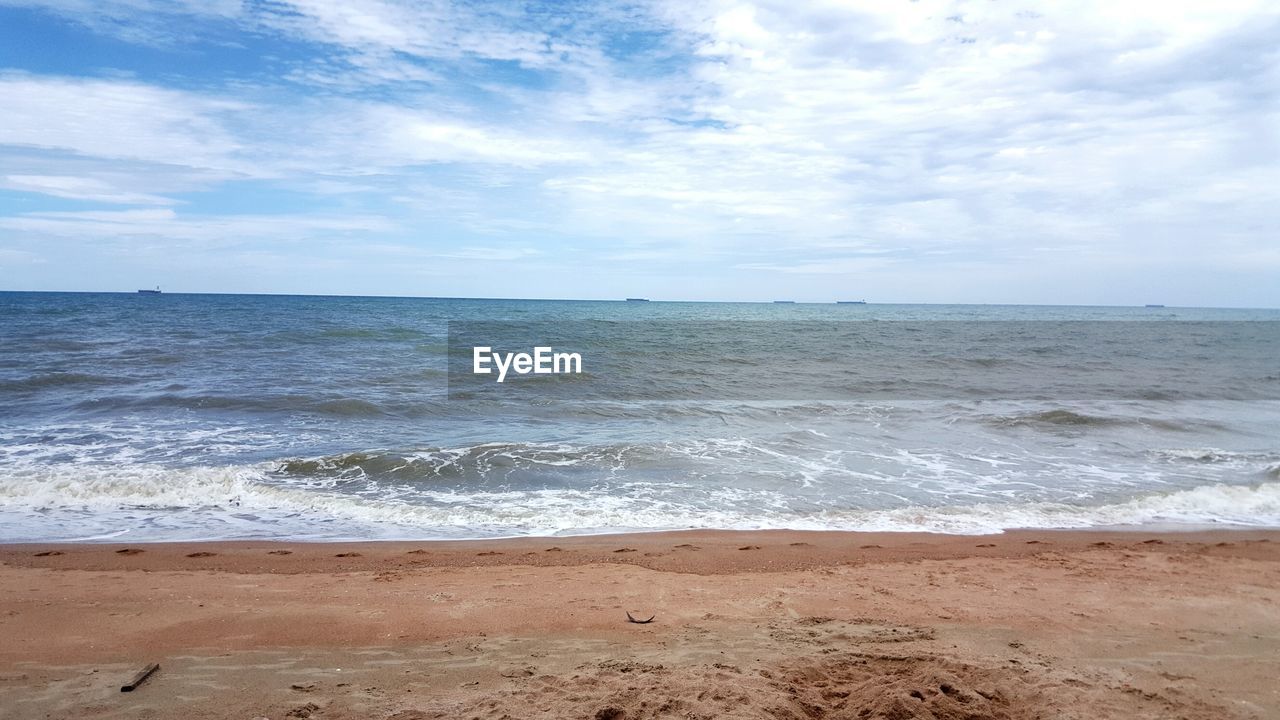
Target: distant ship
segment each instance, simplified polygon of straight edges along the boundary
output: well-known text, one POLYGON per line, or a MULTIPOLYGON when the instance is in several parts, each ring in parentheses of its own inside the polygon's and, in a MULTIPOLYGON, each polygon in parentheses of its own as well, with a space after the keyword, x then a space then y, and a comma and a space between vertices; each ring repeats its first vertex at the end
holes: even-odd
POLYGON ((158 285, 155 289, 141 289, 137 290, 137 293, 142 294, 146 294, 150 295, 157 294, 162 294, 158 285))
POLYGON ((626 302, 649 302, 649 299, 645 298, 626 298, 626 302))
POLYGON ((795 302, 796 301, 788 300, 774 300, 776 301, 772 301, 776 304, 794 304, 795 302))
POLYGON ((1146 304, 1145 307, 1148 308, 1163 308, 1166 306, 1162 304, 1146 304))
POLYGON ((836 301, 837 304, 850 304, 863 305, 867 304, 865 300, 851 301, 836 301))

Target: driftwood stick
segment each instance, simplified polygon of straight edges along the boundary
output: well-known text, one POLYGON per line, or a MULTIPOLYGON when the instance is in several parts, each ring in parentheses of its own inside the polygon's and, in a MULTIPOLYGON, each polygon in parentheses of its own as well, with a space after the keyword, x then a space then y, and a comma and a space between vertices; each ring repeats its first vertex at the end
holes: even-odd
POLYGON ((629 623, 643 624, 647 624, 652 622, 656 618, 656 614, 647 619, 637 619, 630 614, 629 610, 626 614, 629 623))
POLYGON ((145 667, 135 675, 131 681, 120 688, 121 692, 131 692, 144 682, 149 676, 159 669, 159 663, 151 663, 145 667))

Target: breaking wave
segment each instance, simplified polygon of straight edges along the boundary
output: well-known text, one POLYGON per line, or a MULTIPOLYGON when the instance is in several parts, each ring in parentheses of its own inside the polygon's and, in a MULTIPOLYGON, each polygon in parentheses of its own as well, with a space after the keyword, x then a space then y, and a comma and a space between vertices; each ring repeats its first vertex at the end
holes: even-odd
POLYGON ((1120 426, 1141 426, 1176 432, 1185 432, 1191 429, 1188 425, 1173 420, 1141 417, 1088 414, 1066 409, 1051 409, 1037 412, 989 417, 986 422, 997 427, 1039 427, 1049 429, 1079 429, 1106 428, 1120 426))
MULTIPOLYGON (((909 504, 887 509, 797 507, 787 495, 778 492, 727 487, 693 489, 679 483, 633 482, 619 488, 550 488, 498 491, 418 488, 411 501, 383 493, 366 496, 333 488, 278 483, 279 464, 171 469, 159 466, 41 466, 0 477, 0 516, 6 520, 3 540, 68 540, 129 536, 140 541, 239 537, 311 539, 445 539, 566 534, 691 528, 910 531, 983 534, 1018 528, 1079 528, 1151 525, 1280 527, 1280 483, 1273 480, 1249 485, 1214 484, 1162 493, 1146 493, 1096 504, 1048 502, 986 502, 933 507, 909 504)), ((360 464, 366 460, 346 455, 345 462, 360 464)))
POLYGON ((130 379, 84 373, 72 372, 54 372, 32 375, 24 379, 6 380, 0 380, 0 392, 18 392, 39 390, 45 388, 106 386, 132 383, 130 379))

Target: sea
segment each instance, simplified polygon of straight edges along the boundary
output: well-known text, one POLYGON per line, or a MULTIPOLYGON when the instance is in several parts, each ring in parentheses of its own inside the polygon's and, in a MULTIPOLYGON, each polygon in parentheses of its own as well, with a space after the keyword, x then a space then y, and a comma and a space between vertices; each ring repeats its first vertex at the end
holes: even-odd
POLYGON ((711 528, 997 533, 1014 528, 1251 528, 1280 526, 1280 310, 1038 306, 560 301, 247 295, 0 292, 0 542, 75 541, 458 539, 711 528), (497 376, 474 373, 474 347, 517 350, 543 346, 579 353, 582 372, 497 376))

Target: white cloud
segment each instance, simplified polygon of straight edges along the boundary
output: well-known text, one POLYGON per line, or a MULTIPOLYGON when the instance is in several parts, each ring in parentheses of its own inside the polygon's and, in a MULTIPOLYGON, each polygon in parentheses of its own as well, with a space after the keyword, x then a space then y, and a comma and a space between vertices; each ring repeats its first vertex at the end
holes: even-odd
POLYGON ((0 187, 12 190, 35 192, 63 198, 121 204, 144 205, 164 205, 173 204, 173 200, 159 195, 121 190, 112 184, 99 178, 58 175, 15 175, 0 176, 0 187))
POLYGON ((42 77, 11 73, 0 77, 0 97, 5 98, 5 111, 0 120, 0 145, 71 152, 82 156, 252 173, 252 164, 237 156, 245 146, 226 125, 223 116, 249 109, 244 103, 129 81, 42 77))
POLYGON ((544 136, 519 128, 496 128, 449 118, 437 117, 423 111, 405 110, 383 106, 370 106, 357 110, 363 116, 366 145, 355 161, 373 161, 392 166, 447 162, 464 163, 490 163, 520 167, 588 161, 589 157, 583 146, 555 136, 544 136))
POLYGON ((531 128, 501 126, 478 119, 374 101, 297 99, 274 105, 257 96, 251 100, 167 89, 134 81, 87 79, 9 74, 0 76, 0 95, 11 100, 0 120, 0 145, 27 152, 26 172, 9 176, 8 187, 65 197, 121 203, 160 204, 167 202, 160 194, 127 189, 122 185, 137 185, 138 173, 168 179, 178 172, 187 174, 180 190, 227 180, 268 179, 299 182, 344 176, 356 178, 418 165, 479 163, 520 168, 588 161, 590 144, 531 128), (112 162, 88 175, 70 177, 54 172, 69 157, 112 162), (34 151, 57 152, 38 164, 28 157, 34 151), (118 166, 129 163, 147 165, 141 172, 125 173, 118 166))
POLYGON ((834 5, 754 4, 669 5, 667 15, 702 59, 691 68, 692 114, 709 121, 698 127, 668 125, 632 138, 626 151, 583 175, 554 177, 547 187, 569 195, 567 203, 596 205, 602 195, 622 204, 645 198, 657 213, 637 231, 659 232, 683 224, 701 233, 707 220, 749 249, 760 235, 802 251, 849 235, 924 250, 935 244, 963 244, 996 257, 1018 257, 1027 242, 1077 245, 1126 243, 1140 256, 1151 230, 1173 233, 1163 241, 1201 252, 1215 252, 1203 239, 1235 225, 1257 225, 1272 213, 1255 202, 1258 193, 1276 199, 1277 166, 1257 172, 1233 148, 1256 147, 1274 160, 1276 104, 1258 97, 1258 82, 1276 75, 1277 55, 1258 43, 1277 26, 1276 9, 1255 2, 1222 8, 1085 4, 1035 14, 992 3, 867 3, 834 5), (1142 204, 1153 198, 1188 199, 1186 195, 1222 198, 1244 213, 1200 215, 1175 228, 1143 216, 1142 204), (1264 118, 1264 126, 1240 127, 1240 118, 1264 118), (1252 192, 1223 197, 1248 182, 1252 192))
POLYGON ((44 262, 43 258, 37 254, 29 251, 5 248, 0 248, 0 268, 35 264, 44 262))
MULTIPOLYGON (((453 242, 456 260, 510 259, 528 250, 553 263, 557 247, 608 242, 611 256, 639 264, 688 261, 709 272, 866 276, 910 263, 1014 274, 1039 261, 1049 272, 1062 265, 1045 257, 1106 257, 1118 267, 1164 252, 1191 267, 1270 267, 1280 182, 1280 54, 1275 49, 1280 7, 1265 2, 1008 4, 974 0, 902 2, 657 2, 637 8, 604 7, 601 19, 555 6, 477 6, 365 0, 202 5, 174 0, 50 1, 36 4, 105 32, 152 32, 164 42, 164 18, 180 17, 325 45, 324 53, 282 61, 293 81, 323 85, 321 94, 256 80, 209 90, 177 90, 139 81, 0 75, 0 94, 15 101, 0 121, 0 142, 46 158, 6 172, 4 187, 97 202, 163 206, 169 192, 137 178, 163 168, 185 178, 184 190, 252 177, 350 204, 341 214, 359 225, 378 213, 377 200, 393 203, 436 242, 453 242), (657 32, 650 45, 628 46, 628 31, 657 32), (67 156, 104 165, 67 169, 67 156), (437 232, 443 224, 486 239, 437 232), (110 176, 104 166, 138 165, 110 176)), ((173 232, 189 238, 221 221, 217 214, 116 218, 26 213, 1 226, 43 232, 173 232)), ((243 216, 243 230, 278 238, 284 231, 262 216, 243 216)))
POLYGON ((891 266, 895 263, 888 258, 868 257, 840 257, 838 258, 825 258, 817 262, 798 263, 792 264, 746 263, 734 266, 738 269, 777 272, 789 274, 814 275, 844 275, 874 271, 891 266))
POLYGON ((538 251, 528 248, 480 247, 464 247, 454 252, 444 253, 439 256, 456 259, 494 261, 508 261, 526 258, 538 254, 538 251))
POLYGON ((31 236, 77 239, 109 239, 150 238, 178 244, 191 243, 219 246, 245 245, 264 240, 306 240, 330 234, 366 234, 385 233, 397 229, 395 224, 381 217, 314 214, 296 215, 184 215, 167 208, 114 211, 35 212, 0 218, 0 228, 31 236))

